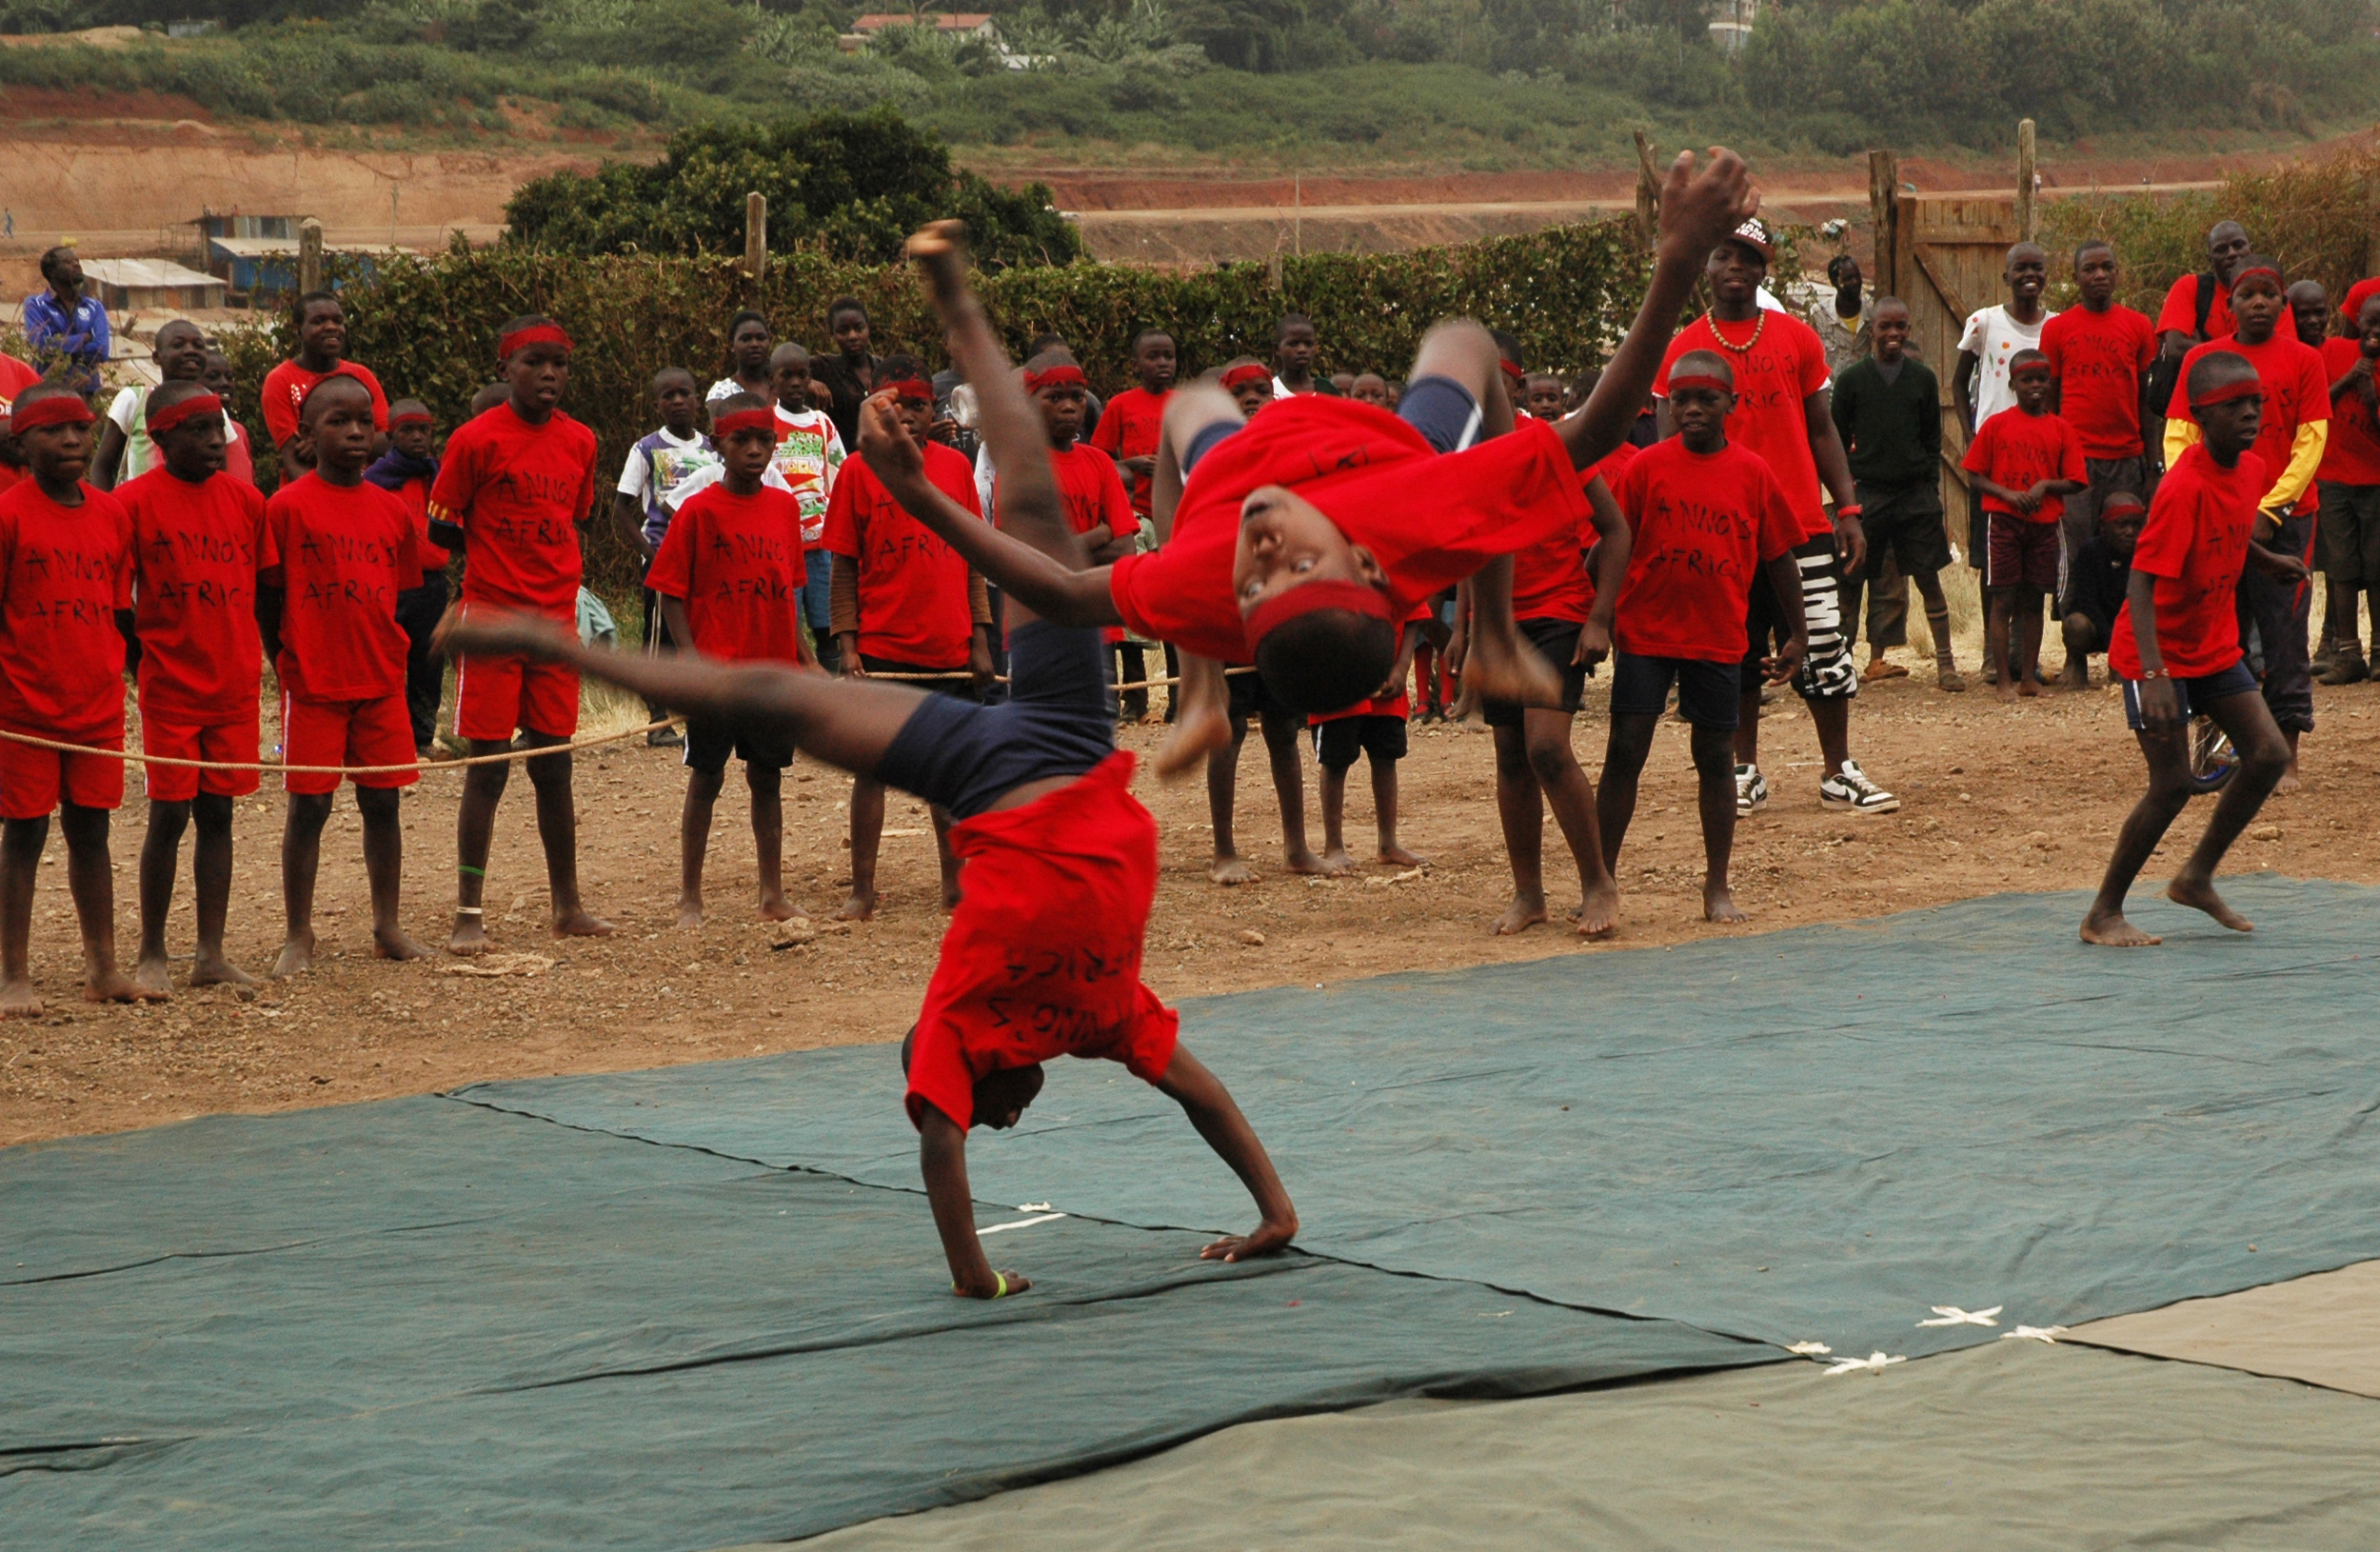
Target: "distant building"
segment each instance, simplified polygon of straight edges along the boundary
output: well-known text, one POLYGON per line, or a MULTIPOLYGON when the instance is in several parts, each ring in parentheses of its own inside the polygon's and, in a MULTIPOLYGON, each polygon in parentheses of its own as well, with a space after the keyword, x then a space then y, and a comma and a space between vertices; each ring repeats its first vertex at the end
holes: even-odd
POLYGON ((1759 10, 1760 0, 1719 0, 1707 29, 1712 41, 1724 51, 1732 54, 1739 50, 1750 36, 1759 10))
POLYGON ((186 311, 225 307, 225 281, 165 259, 83 259, 84 291, 113 312, 161 308, 186 311))
POLYGON ((858 52, 871 39, 889 30, 924 27, 946 38, 978 38, 997 48, 1002 48, 994 17, 989 13, 866 13, 855 19, 850 31, 839 36, 838 43, 843 52, 858 52))

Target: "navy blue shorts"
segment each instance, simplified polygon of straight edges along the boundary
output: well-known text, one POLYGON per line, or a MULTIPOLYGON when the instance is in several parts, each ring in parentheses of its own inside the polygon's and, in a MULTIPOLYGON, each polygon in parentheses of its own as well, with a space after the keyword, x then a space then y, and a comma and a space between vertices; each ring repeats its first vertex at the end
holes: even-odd
MULTIPOLYGON (((2262 686, 2243 660, 2217 673, 2195 678, 2177 678, 2172 681, 2179 693, 2183 716, 2190 717, 2206 714, 2209 706, 2217 700, 2239 694, 2259 694, 2262 686)), ((2142 681, 2124 680, 2123 694, 2128 726, 2134 731, 2145 730, 2139 697, 2142 681)))
MULTIPOLYGON (((1440 453, 1461 450, 1479 440, 1482 411, 1473 394, 1451 378, 1432 374, 1410 383, 1395 413, 1417 430, 1440 453)), ((1243 426, 1245 421, 1219 420, 1200 428, 1190 439, 1181 469, 1185 479, 1206 453, 1243 426)))
POLYGON ((1727 731, 1735 730, 1739 721, 1738 665, 1676 658, 1640 656, 1615 649, 1610 710, 1613 715, 1645 715, 1656 718, 1664 713, 1673 682, 1677 688, 1679 715, 1695 726, 1727 731))
POLYGON ((1086 774, 1114 753, 1114 699, 1107 673, 1108 647, 1096 627, 1066 627, 1037 620, 1015 630, 1009 638, 1010 683, 1004 703, 984 706, 945 694, 928 695, 905 722, 873 773, 877 779, 965 819, 989 810, 1003 794, 1028 782, 1086 774))

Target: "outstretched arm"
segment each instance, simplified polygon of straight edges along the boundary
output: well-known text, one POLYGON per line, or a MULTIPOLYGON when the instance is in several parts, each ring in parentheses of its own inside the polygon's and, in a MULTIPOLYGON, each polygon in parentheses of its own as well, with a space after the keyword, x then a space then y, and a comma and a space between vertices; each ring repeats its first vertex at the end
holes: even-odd
POLYGON ((1592 668, 1609 655, 1612 647, 1612 629, 1616 603, 1633 547, 1633 530, 1600 475, 1590 478, 1586 489, 1597 540, 1593 556, 1596 564, 1595 599, 1574 660, 1592 668))
POLYGON ((1157 1087, 1181 1104, 1195 1127, 1249 1189, 1260 1214, 1260 1223, 1250 1235, 1228 1237, 1204 1247, 1200 1257, 1230 1262, 1277 1251, 1288 1245, 1299 1227, 1296 1212, 1261 1144, 1221 1082, 1179 1045, 1157 1087))
POLYGON ((995 1270, 987 1260, 975 1226, 974 1206, 965 1162, 965 1133, 939 1110, 927 1105, 921 1128, 921 1167, 935 1220, 952 1273, 954 1296, 988 1300, 1022 1292, 1032 1284, 1015 1271, 995 1270))

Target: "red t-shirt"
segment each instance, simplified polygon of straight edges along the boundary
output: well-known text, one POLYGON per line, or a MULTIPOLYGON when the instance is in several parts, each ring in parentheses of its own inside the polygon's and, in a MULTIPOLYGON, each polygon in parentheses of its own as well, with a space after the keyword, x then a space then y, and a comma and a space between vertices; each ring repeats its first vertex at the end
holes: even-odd
POLYGON ((1112 458, 1079 441, 1062 449, 1050 448, 1049 455, 1071 528, 1079 535, 1103 524, 1109 527, 1111 539, 1129 539, 1138 532, 1138 518, 1127 497, 1121 476, 1112 458))
POLYGON ((15 398, 25 390, 42 381, 42 374, 31 366, 12 356, 0 352, 0 413, 11 408, 15 398))
POLYGON ((300 431, 300 410, 307 394, 322 382, 334 375, 348 375, 362 382, 370 393, 374 428, 385 432, 388 426, 388 405, 381 384, 369 369, 354 362, 341 361, 329 372, 312 372, 292 360, 277 365, 267 376, 261 393, 263 416, 276 449, 300 431))
MULTIPOLYGON (((1172 393, 1153 394, 1137 386, 1116 395, 1106 403, 1088 446, 1118 459, 1155 455, 1160 446, 1162 419, 1172 393)), ((1126 481, 1131 507, 1138 516, 1152 516, 1153 476, 1133 476, 1126 481)))
POLYGON ((1158 876, 1156 822, 1129 791, 1135 757, 1119 751, 1085 775, 1020 807, 979 814, 951 827, 950 847, 965 864, 966 889, 952 915, 920 1011, 908 1069, 905 1105, 914 1125, 931 1105, 963 1129, 973 1124, 972 1085, 989 1073, 1067 1055, 1122 1062, 1134 1075, 1153 1084, 1164 1075, 1175 1051, 1179 1019, 1140 980, 1143 940, 1158 876))
POLYGON ((161 465, 115 492, 132 522, 135 627, 142 646, 139 682, 143 710, 203 726, 255 718, 263 655, 255 614, 257 578, 278 561, 261 493, 226 472, 193 485, 161 465))
MULTIPOLYGON (((1516 620, 1554 619, 1583 624, 1591 614, 1596 598, 1594 578, 1587 568, 1586 556, 1599 539, 1590 509, 1581 512, 1574 528, 1514 555, 1513 607, 1516 620)), ((1597 475, 1615 488, 1620 474, 1640 449, 1625 444, 1578 477, 1581 490, 1597 475)))
MULTIPOLYGON (((2154 577, 2156 637, 2166 671, 2176 679, 2195 679, 2220 672, 2240 662, 2236 592, 2259 503, 2271 484, 2266 467, 2254 451, 2243 454, 2233 469, 2222 469, 2200 444, 2192 445, 2173 463, 2158 485, 2132 558, 2132 569, 2154 577)), ((2113 622, 2109 657, 2112 670, 2122 678, 2139 680, 2142 667, 2128 600, 2113 622)))
POLYGON ((430 541, 427 525, 427 507, 431 483, 430 478, 421 477, 407 481, 393 492, 412 516, 415 524, 417 551, 426 579, 430 574, 444 570, 450 562, 451 552, 430 541))
POLYGON ((754 496, 729 492, 724 481, 705 487, 676 512, 650 566, 645 585, 654 591, 684 602, 696 651, 724 661, 802 661, 799 597, 805 579, 800 500, 788 493, 764 486, 754 496))
MULTIPOLYGON (((2197 339, 2196 300, 2199 276, 2186 273, 2172 284, 2153 326, 2160 340, 2167 331, 2177 331, 2193 340, 2197 339)), ((2231 333, 2235 326, 2228 289, 2210 279, 2212 295, 2205 331, 2206 340, 2218 339, 2231 333)))
POLYGON ((1441 457, 1416 429, 1387 411, 1359 402, 1316 394, 1275 401, 1200 459, 1181 494, 1170 539, 1156 551, 1121 557, 1112 567, 1110 589, 1117 607, 1135 633, 1218 661, 1244 664, 1249 656, 1232 575, 1244 497, 1267 484, 1290 487, 1323 512, 1351 542, 1368 548, 1389 577, 1392 609, 1399 614, 1496 558, 1575 530, 1586 504, 1567 449, 1550 426, 1530 421, 1505 435, 1441 457))
MULTIPOLYGON (((2267 492, 2287 468, 2298 429, 2305 424, 2328 421, 2332 413, 2323 354, 2301 343, 2284 323, 2263 345, 2249 346, 2227 334, 2192 348, 2185 356, 2169 417, 2196 424, 2186 399, 2189 372, 2202 356, 2221 349, 2246 357, 2257 372, 2265 394, 2264 411, 2254 451, 2268 473, 2267 492)), ((2319 499, 2311 482, 2293 510, 2311 510, 2319 499)))
POLYGON ((0 495, 0 723, 14 729, 72 742, 122 732, 124 645, 114 611, 131 608, 131 520, 116 498, 85 483, 81 507, 61 507, 28 476, 0 495))
POLYGON ((266 578, 285 590, 276 669, 285 691, 301 700, 359 702, 403 692, 409 639, 394 616, 398 592, 420 586, 422 574, 411 516, 393 494, 367 482, 351 487, 333 486, 311 470, 275 492, 267 505, 268 525, 279 558, 278 575, 266 578))
MULTIPOLYGON (((2019 406, 1995 413, 1979 428, 1962 461, 1962 468, 1980 474, 2005 488, 2021 491, 2044 480, 2085 480, 2084 450, 2075 428, 2058 414, 2028 415, 2019 406)), ((2059 521, 2064 511, 2064 497, 2047 496, 2031 514, 2019 514, 2006 502, 1988 494, 1981 499, 1985 510, 2022 516, 2029 521, 2047 524, 2059 521)))
MULTIPOLYGON (((862 459, 846 461, 829 500, 823 543, 829 552, 854 559, 857 567, 860 652, 869 656, 942 671, 966 667, 975 631, 969 602, 970 567, 957 551, 906 512, 862 459)), ((925 478, 969 513, 981 516, 972 468, 965 457, 942 444, 928 442, 923 448, 925 478)))
MULTIPOLYGON (((2350 391, 2330 400, 2333 416, 2317 479, 2357 486, 2380 485, 2380 421, 2360 391, 2350 391)), ((2320 352, 2326 378, 2332 382, 2349 370, 2360 357, 2359 342, 2342 337, 2326 339, 2320 352)))
POLYGON ((2053 315, 2043 327, 2039 347, 2049 359, 2059 394, 2059 414, 2073 426, 2087 458, 2108 460, 2134 457, 2145 451, 2139 411, 2142 383, 2159 349, 2157 333, 2145 315, 2115 303, 2100 313, 2079 306, 2053 315))
POLYGON ((248 435, 244 426, 234 420, 229 426, 227 437, 226 463, 225 472, 244 484, 254 486, 254 468, 248 435))
POLYGON ((1811 445, 1805 400, 1831 381, 1824 348, 1816 332, 1799 319, 1763 308, 1756 335, 1746 324, 1731 323, 1722 337, 1707 313, 1681 329, 1669 345, 1652 391, 1666 398, 1670 374, 1677 359, 1695 350, 1708 350, 1722 356, 1733 368, 1736 404, 1725 426, 1728 442, 1759 455, 1769 464, 1795 514, 1804 541, 1833 532, 1811 445), (1734 348, 1749 340, 1755 342, 1741 353, 1734 348))
POLYGON ((1737 663, 1747 651, 1746 623, 1752 581, 1763 563, 1788 553, 1802 541, 1802 525, 1767 462, 1731 441, 1715 454, 1695 454, 1676 436, 1639 453, 1620 474, 1614 497, 1632 522, 1634 543, 1615 611, 1615 645, 1635 656, 1737 663))
POLYGON ((583 563, 576 524, 594 509, 596 440, 593 431, 558 409, 541 426, 526 422, 506 401, 465 424, 450 437, 429 498, 429 516, 464 529, 466 567, 462 595, 466 604, 486 604, 574 621, 583 563))

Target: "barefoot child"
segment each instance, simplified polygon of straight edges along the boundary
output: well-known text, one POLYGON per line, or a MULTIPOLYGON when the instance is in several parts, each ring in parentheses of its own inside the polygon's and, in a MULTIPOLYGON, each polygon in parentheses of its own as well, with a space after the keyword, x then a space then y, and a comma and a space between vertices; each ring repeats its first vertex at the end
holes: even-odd
MULTIPOLYGON (((823 541, 833 557, 831 610, 844 675, 909 675, 924 690, 972 703, 995 671, 987 636, 991 616, 983 583, 959 549, 919 524, 865 465, 846 464, 830 501, 823 541)), ((934 396, 920 361, 899 354, 885 359, 877 379, 923 453, 925 478, 951 496, 981 528, 973 469, 962 454, 926 437, 934 416, 934 396)), ((843 920, 868 921, 878 906, 877 870, 884 807, 884 784, 863 771, 855 774, 850 806, 851 894, 837 914, 843 920)), ((944 909, 957 902, 957 859, 948 846, 948 814, 933 811, 944 909)))
POLYGON ((1403 626, 1398 655, 1379 693, 1345 711, 1310 718, 1320 773, 1319 793, 1324 825, 1323 869, 1330 874, 1347 874, 1359 866, 1347 852, 1343 834, 1347 778, 1359 755, 1369 760, 1379 863, 1403 867, 1420 866, 1422 859, 1400 845, 1398 838, 1398 792, 1397 766, 1408 753, 1406 721, 1410 708, 1405 686, 1418 635, 1418 621, 1426 615, 1426 604, 1403 626))
MULTIPOLYGON (((147 395, 144 445, 154 449, 158 465, 116 492, 131 520, 142 747, 147 755, 251 765, 260 759, 259 708, 262 650, 257 623, 259 574, 278 562, 262 495, 225 471, 224 412, 220 398, 194 381, 169 380, 147 395)), ((193 868, 196 948, 188 984, 253 985, 252 978, 227 959, 223 945, 232 865, 232 821, 238 798, 257 791, 261 774, 253 770, 153 764, 145 767, 149 818, 140 862, 141 943, 134 978, 146 990, 170 990, 166 935, 183 832, 196 822, 193 868)))
MULTIPOLYGON (((2370 679, 2372 670, 2362 645, 2359 615, 2362 597, 2380 592, 2380 280, 2366 280, 2351 289, 2342 309, 2349 333, 2324 341, 2322 355, 2332 406, 2332 422, 2316 479, 2319 501, 2318 535, 2328 590, 2326 620, 2335 644, 2330 666, 2320 678, 2327 685, 2350 685, 2370 679)), ((2380 639, 2374 639, 2373 656, 2380 659, 2380 639)))
MULTIPOLYGON (((438 544, 465 558, 462 607, 505 607, 575 625, 582 564, 577 524, 593 515, 595 435, 558 408, 568 379, 571 341, 550 319, 532 314, 508 321, 499 332, 498 356, 506 397, 452 434, 430 500, 431 533, 438 544)), ((507 751, 517 729, 529 748, 567 745, 578 728, 579 688, 575 673, 550 662, 494 656, 458 661, 456 730, 475 756, 507 751)), ((548 878, 552 929, 556 936, 607 936, 614 928, 586 909, 580 895, 571 758, 566 750, 524 761, 531 784, 548 878)), ((509 762, 468 768, 457 823, 458 901, 448 951, 466 955, 486 952, 484 892, 495 816, 509 779, 509 762)))
MULTIPOLYGON (((2079 305, 2046 320, 2039 346, 2050 363, 2056 387, 2052 408, 2073 427, 2082 445, 2088 487, 2081 500, 2069 503, 2061 527, 2061 589, 2079 551, 2093 540, 2107 501, 2113 492, 2127 492, 2145 502, 2148 490, 2145 429, 2162 409, 2150 404, 2149 387, 2158 347, 2154 327, 2147 316, 2113 301, 2119 267, 2112 245, 2095 239, 2079 245, 2073 260, 2079 305)), ((2073 688, 2088 685, 2088 660, 2069 655, 2063 679, 2073 688)))
MULTIPOLYGON (((266 514, 277 563, 263 575, 258 612, 280 681, 284 759, 291 766, 402 766, 353 776, 371 903, 375 957, 409 961, 426 952, 400 926, 403 838, 399 790, 419 781, 404 688, 408 644, 396 613, 398 597, 421 582, 414 517, 394 495, 362 479, 374 439, 373 404, 360 383, 333 376, 315 386, 301 408, 301 427, 313 468, 271 497, 266 514)), ((280 979, 310 969, 316 945, 312 916, 323 832, 341 779, 334 772, 291 770, 284 777, 289 804, 281 854, 288 939, 270 973, 280 979)))
MULTIPOLYGON (((129 631, 132 527, 117 498, 82 482, 91 452, 93 415, 80 396, 62 385, 43 383, 25 388, 12 404, 10 428, 28 473, 0 496, 0 729, 93 747, 122 749, 124 649, 129 631)), ((53 809, 67 845, 67 879, 81 931, 87 1002, 154 1000, 165 994, 137 985, 117 968, 108 813, 122 805, 123 763, 108 756, 61 752, 0 739, 0 1016, 34 1016, 44 1009, 30 975, 30 929, 36 878, 53 809)))
MULTIPOLYGON (((919 1019, 903 1047, 907 1109, 921 1135, 921 1164, 957 1296, 990 1300, 1025 1292, 1028 1279, 990 1264, 979 1239, 964 1161, 971 1126, 1011 1127, 1041 1089, 1045 1061, 1063 1054, 1118 1061, 1171 1097, 1248 1187, 1261 1218, 1254 1232, 1207 1245, 1204 1258, 1233 1261, 1280 1250, 1298 1232, 1297 1213, 1255 1134, 1220 1083, 1178 1043, 1176 1015, 1139 981, 1141 947, 1158 868, 1155 822, 1128 792, 1133 757, 1114 751, 1097 631, 1056 627, 1019 610, 1011 640, 1014 685, 1009 702, 985 707, 861 676, 835 680, 771 667, 716 665, 698 658, 645 660, 589 652, 550 625, 464 623, 457 633, 501 648, 545 650, 703 715, 748 726, 771 722, 806 752, 892 784, 960 815, 953 838, 968 859, 965 895, 955 910, 919 1019)), ((1081 562, 1042 449, 1045 434, 982 317, 952 273, 944 306, 956 358, 979 390, 983 428, 1008 489, 1001 519, 1058 567, 1081 562)), ((968 504, 933 478, 904 421, 870 401, 869 459, 922 507, 968 504)))
POLYGON ((2013 353, 2009 370, 2016 404, 1984 422, 1961 461, 1987 513, 1987 557, 1983 580, 1988 606, 1988 652, 1998 665, 1997 692, 2003 702, 2039 695, 2038 671, 2043 598, 2053 595, 2059 577, 2065 499, 2088 488, 2083 448, 2073 426, 2049 408, 2055 384, 2047 356, 2029 348, 2013 353), (2015 622, 2017 641, 2011 643, 2012 621, 2015 622))
POLYGON ((408 639, 405 696, 417 756, 425 761, 435 757, 435 724, 443 690, 444 662, 432 648, 431 639, 446 607, 448 552, 429 539, 427 503, 440 466, 435 453, 436 421, 427 407, 418 400, 401 399, 390 407, 390 448, 364 471, 366 481, 397 496, 413 519, 423 581, 397 599, 397 617, 408 639))
POLYGON ((789 342, 778 346, 770 359, 779 440, 770 469, 797 500, 801 515, 805 571, 801 595, 801 612, 819 652, 819 661, 832 671, 837 663, 828 656, 835 644, 830 620, 831 558, 823 547, 823 528, 831 497, 846 457, 846 447, 829 414, 812 405, 811 356, 802 346, 789 342))
POLYGON ((1765 460, 1725 437, 1735 401, 1732 365, 1716 352, 1698 350, 1673 363, 1666 406, 1677 435, 1636 456, 1620 475, 1614 497, 1632 519, 1633 546, 1616 602, 1610 735, 1597 805, 1604 856, 1616 866, 1635 810, 1639 778, 1674 684, 1680 716, 1689 724, 1706 859, 1704 920, 1732 925, 1747 919, 1733 900, 1728 874, 1738 807, 1733 761, 1741 664, 1747 650, 1746 614, 1754 574, 1765 571, 1784 614, 1784 646, 1762 665, 1770 684, 1790 680, 1807 644, 1795 552, 1805 527, 1765 460))
POLYGON ((2176 415, 2186 407, 2197 435, 2175 458, 2161 480, 2132 557, 2126 605, 2115 623, 2110 667, 2123 680, 2127 713, 2150 769, 2150 786, 2120 830, 2104 880, 2079 931, 2086 943, 2136 947, 2161 942, 2127 921, 2123 907, 2128 889, 2192 797, 2189 719, 2207 715, 2230 737, 2241 764, 2218 799, 2205 833, 2165 892, 2173 902, 2202 910, 2233 931, 2251 929, 2212 888, 2215 868, 2286 770, 2288 748, 2240 650, 2235 597, 2239 574, 2251 563, 2276 576, 2305 578, 2295 559, 2272 555, 2251 541, 2271 476, 2255 452, 2266 393, 2255 368, 2237 351, 2193 351, 2174 407, 2176 415))
MULTIPOLYGON (((798 499, 763 484, 776 445, 777 421, 769 404, 747 394, 732 394, 713 402, 713 435, 724 463, 723 479, 691 498, 674 516, 647 574, 675 639, 721 662, 802 662, 799 596, 805 575, 798 499)), ((791 745, 774 726, 689 721, 684 744, 688 781, 682 820, 682 880, 677 925, 697 926, 703 919, 702 879, 712 818, 731 753, 745 762, 763 919, 783 921, 797 914, 785 900, 782 872, 782 772, 791 762, 791 745)))
MULTIPOLYGON (((674 506, 691 497, 701 477, 718 470, 720 456, 699 423, 702 393, 691 372, 673 366, 655 374, 648 388, 659 428, 640 438, 630 448, 610 502, 614 529, 639 557, 642 615, 641 646, 648 653, 676 649, 653 590, 644 576, 666 532, 674 506)), ((645 734, 647 746, 669 747, 682 743, 675 727, 657 727, 645 734)), ((648 721, 659 722, 669 714, 664 706, 647 701, 648 721)))

